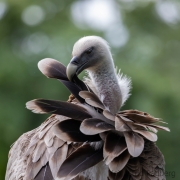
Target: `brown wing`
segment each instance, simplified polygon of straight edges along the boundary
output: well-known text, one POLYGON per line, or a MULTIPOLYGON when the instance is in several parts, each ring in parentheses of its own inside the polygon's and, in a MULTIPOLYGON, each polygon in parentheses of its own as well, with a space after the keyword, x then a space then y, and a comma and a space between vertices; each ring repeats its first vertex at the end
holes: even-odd
MULTIPOLYGON (((78 120, 59 115, 53 115, 49 118, 40 126, 38 128, 23 135, 18 140, 13 146, 10 152, 10 157, 7 169, 6 179, 42 180, 60 178, 58 179, 69 180, 75 178, 82 178, 81 173, 102 161, 104 155, 106 167, 103 172, 106 176, 105 172, 108 167, 110 169, 109 176, 109 180, 132 179, 138 180, 143 179, 165 179, 164 172, 164 161, 163 156, 154 143, 153 144, 154 139, 151 132, 146 129, 151 126, 152 121, 154 121, 152 117, 143 116, 143 124, 137 123, 138 119, 138 113, 133 115, 133 119, 126 111, 126 115, 122 112, 112 120, 113 123, 115 118, 115 127, 103 121, 104 119, 89 118, 88 111, 82 108, 78 108, 82 113, 83 117, 78 116, 78 120), (83 121, 86 115, 87 112, 87 119, 83 121), (100 138, 100 136, 105 143, 104 145, 100 138), (102 153, 102 144, 104 148, 102 153), (91 146, 86 142, 90 142, 91 146), (100 142, 98 146, 96 145, 100 142)), ((41 112, 47 111, 50 108, 41 103, 35 106, 34 107, 34 101, 29 106, 30 110, 31 108, 41 109, 41 112)), ((79 107, 69 105, 68 112, 72 107, 74 110, 79 107)), ((90 173, 98 174, 98 171, 94 171, 98 167, 96 167, 90 173)), ((88 178, 88 174, 83 174, 84 178, 88 178)), ((90 179, 95 180, 96 178, 90 179)), ((53 107, 58 108, 52 105, 53 107)))
MULTIPOLYGON (((44 138, 47 133, 47 132, 57 121, 54 116, 51 116, 42 124, 37 128, 22 135, 13 145, 9 153, 9 158, 7 166, 6 175, 6 180, 17 180, 26 179, 28 169, 32 168, 31 169, 31 177, 38 173, 38 172, 41 168, 43 166, 43 162, 41 160, 41 166, 40 163, 39 158, 44 160, 44 164, 46 160, 45 155, 46 153, 47 155, 46 148, 44 138), (38 162, 32 162, 33 160, 38 162)), ((53 154, 55 153, 54 149, 49 147, 49 154, 53 154)), ((55 147, 59 147, 60 144, 55 140, 53 140, 57 142, 53 142, 55 147)))
MULTIPOLYGON (((84 137, 75 134, 80 132, 79 127, 72 126, 74 135, 68 132, 65 136, 65 132, 61 133, 59 128, 59 132, 57 130, 61 121, 64 126, 64 122, 68 122, 67 117, 56 115, 52 115, 40 126, 36 129, 32 131, 28 132, 24 134, 15 142, 10 151, 9 155, 9 159, 8 163, 7 168, 6 180, 34 180, 48 180, 55 179, 59 170, 59 177, 64 176, 64 173, 69 176, 69 179, 76 176, 76 179, 82 179, 82 178, 86 179, 84 175, 77 176, 78 174, 101 161, 103 160, 102 152, 96 150, 86 143, 82 143, 87 140, 95 141, 100 140, 100 136, 87 136, 82 134, 84 137), (76 143, 72 143, 62 140, 62 138, 71 140, 70 137, 80 142, 76 143), (60 168, 63 162, 66 169, 66 171, 62 170, 62 168, 60 172, 60 168), (84 164, 81 162, 85 159, 84 164), (80 158, 81 155, 81 159, 76 158, 78 157, 80 158)), ((59 127, 62 128, 62 126, 59 127)))
POLYGON ((79 92, 87 89, 86 85, 78 79, 73 83, 68 81, 65 71, 65 67, 60 63, 51 59, 45 59, 39 63, 40 70, 47 76, 51 78, 55 78, 61 81, 72 93, 76 98, 72 103, 66 102, 41 99, 34 100, 27 103, 27 108, 36 113, 51 113, 56 114, 47 119, 41 126, 21 136, 15 143, 10 151, 9 159, 7 167, 6 180, 49 180, 54 179, 65 180, 69 180, 73 179, 78 180, 106 180, 108 176, 108 168, 109 170, 109 180, 131 179, 136 180, 152 180, 157 179, 161 180, 165 179, 164 168, 164 159, 162 154, 154 143, 157 139, 157 129, 169 131, 168 127, 159 126, 154 123, 163 122, 149 115, 149 114, 135 110, 130 110, 122 111, 114 115, 104 109, 104 105, 93 92, 79 92))
POLYGON ((34 129, 34 130, 28 132, 19 137, 19 139, 14 143, 9 152, 9 158, 7 166, 5 180, 23 180, 23 178, 25 174, 27 162, 27 158, 25 154, 28 146, 32 137, 33 137, 37 130, 38 129, 34 129))
MULTIPOLYGON (((7 167, 6 180, 13 179, 23 179, 27 180, 34 179, 54 179, 59 171, 58 177, 64 176, 64 172, 68 175, 69 179, 76 176, 87 168, 88 168, 96 164, 102 160, 102 156, 99 156, 99 150, 87 145, 87 142, 96 142, 101 140, 99 135, 93 135, 91 136, 83 134, 80 130, 81 121, 92 116, 83 107, 73 103, 40 99, 31 101, 26 104, 27 108, 36 113, 50 113, 57 114, 52 116, 36 129, 21 136, 15 143, 11 150, 7 167), (63 162, 69 171, 62 171, 61 166, 63 162), (73 158, 73 153, 78 154, 80 151, 79 155, 80 159, 73 158), (84 159, 84 165, 81 164, 82 159, 84 159), (70 142, 75 142, 76 146, 70 142), (70 165, 74 163, 74 167, 70 165)), ((77 102, 85 103, 84 99, 79 96, 79 92, 82 90, 87 90, 86 85, 81 81, 77 77, 75 83, 69 81, 66 75, 66 67, 56 60, 50 59, 41 60, 38 65, 42 73, 48 77, 57 79, 63 83, 71 92, 75 97, 77 102)))

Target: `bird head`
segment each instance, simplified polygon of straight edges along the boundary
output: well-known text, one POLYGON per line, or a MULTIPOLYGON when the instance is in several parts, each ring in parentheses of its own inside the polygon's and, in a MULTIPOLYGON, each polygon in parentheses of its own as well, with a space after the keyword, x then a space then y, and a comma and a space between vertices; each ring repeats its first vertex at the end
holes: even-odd
POLYGON ((74 76, 79 74, 84 70, 94 71, 98 69, 101 65, 108 64, 113 64, 109 46, 108 47, 108 43, 105 40, 100 37, 96 36, 87 36, 78 40, 74 45, 72 53, 72 58, 70 62, 67 67, 66 73, 69 80, 72 81, 74 76))

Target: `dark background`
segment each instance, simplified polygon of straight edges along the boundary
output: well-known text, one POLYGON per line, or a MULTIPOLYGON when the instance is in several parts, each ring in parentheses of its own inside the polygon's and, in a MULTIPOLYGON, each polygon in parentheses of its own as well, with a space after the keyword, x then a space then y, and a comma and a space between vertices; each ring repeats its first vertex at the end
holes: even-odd
POLYGON ((37 67, 38 61, 44 58, 49 57, 56 59, 67 65, 71 58, 71 53, 73 45, 79 38, 88 35, 97 35, 101 36, 107 40, 111 47, 115 63, 123 72, 132 78, 133 85, 132 94, 130 98, 123 109, 136 109, 147 112, 168 122, 168 126, 171 130, 170 133, 162 131, 158 133, 159 138, 157 143, 165 157, 166 163, 167 179, 180 179, 180 167, 179 163, 180 157, 179 153, 180 149, 179 133, 180 129, 180 67, 180 2, 171 0, 167 1, 134 0, 121 0, 117 1, 109 0, 90 0, 86 1, 60 0, 38 0, 34 1, 20 0, 10 0, 6 1, 0 1, 0 179, 4 179, 10 145, 22 134, 40 125, 48 116, 34 114, 25 108, 25 103, 30 100, 36 98, 41 98, 67 100, 69 93, 58 81, 49 79, 42 75, 37 67))

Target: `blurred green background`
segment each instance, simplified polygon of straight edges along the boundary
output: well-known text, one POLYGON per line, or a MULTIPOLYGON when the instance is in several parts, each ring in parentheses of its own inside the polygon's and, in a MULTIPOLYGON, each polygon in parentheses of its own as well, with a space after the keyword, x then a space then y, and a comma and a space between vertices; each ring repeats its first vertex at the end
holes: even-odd
POLYGON ((122 109, 138 109, 149 113, 166 121, 171 130, 170 133, 161 131, 158 133, 159 137, 157 144, 165 156, 166 162, 167 179, 180 179, 180 167, 179 163, 180 157, 180 104, 180 7, 180 2, 178 1, 123 0, 116 1, 112 0, 87 0, 82 1, 64 0, 38 0, 34 1, 18 0, 8 0, 6 1, 0 1, 0 135, 0 179, 4 179, 10 145, 22 134, 40 125, 48 116, 33 114, 25 108, 25 103, 30 100, 36 98, 41 98, 67 100, 69 93, 58 81, 49 79, 42 75, 37 67, 38 61, 44 58, 49 57, 56 59, 67 65, 71 58, 71 51, 74 43, 81 37, 88 35, 97 35, 101 36, 107 40, 111 47, 115 63, 123 72, 132 78, 133 86, 132 95, 126 104, 122 109))

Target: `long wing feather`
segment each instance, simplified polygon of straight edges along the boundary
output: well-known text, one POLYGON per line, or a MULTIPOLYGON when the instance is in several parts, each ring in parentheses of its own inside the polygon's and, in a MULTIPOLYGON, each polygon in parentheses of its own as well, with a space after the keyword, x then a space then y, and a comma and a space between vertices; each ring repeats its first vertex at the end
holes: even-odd
POLYGON ((86 101, 84 99, 79 96, 79 93, 81 90, 77 85, 67 80, 58 80, 65 85, 68 90, 72 93, 77 100, 79 100, 79 102, 83 103, 86 101))
POLYGON ((38 62, 38 67, 41 72, 46 76, 49 78, 53 78, 57 79, 68 80, 68 79, 66 75, 66 67, 58 61, 50 58, 46 58, 38 62))
POLYGON ((155 118, 147 114, 143 114, 131 113, 127 113, 129 114, 125 114, 124 116, 131 120, 132 120, 139 123, 154 123, 159 122, 159 119, 157 118, 155 118))
POLYGON ((37 99, 30 101, 26 103, 26 107, 31 110, 35 113, 39 113, 43 114, 46 113, 57 114, 69 117, 75 119, 79 120, 83 120, 87 118, 90 118, 91 116, 84 108, 74 104, 67 102, 51 100, 40 99, 37 99))
POLYGON ((80 147, 65 160, 60 169, 57 176, 59 179, 70 180, 75 177, 81 172, 93 166, 103 160, 102 152, 102 148, 101 150, 95 150, 89 145, 85 145, 81 147, 80 147))
POLYGON ((170 129, 168 127, 160 126, 155 124, 151 124, 148 126, 150 126, 157 129, 164 130, 170 132, 170 129))
POLYGON ((49 78, 53 78, 57 79, 65 85, 70 91, 80 102, 84 102, 84 98, 83 100, 79 95, 79 92, 82 90, 88 90, 85 84, 80 80, 76 77, 75 80, 76 80, 75 83, 69 81, 66 74, 66 67, 58 61, 50 58, 47 58, 40 61, 39 60, 38 66, 39 70, 46 76, 49 78))

